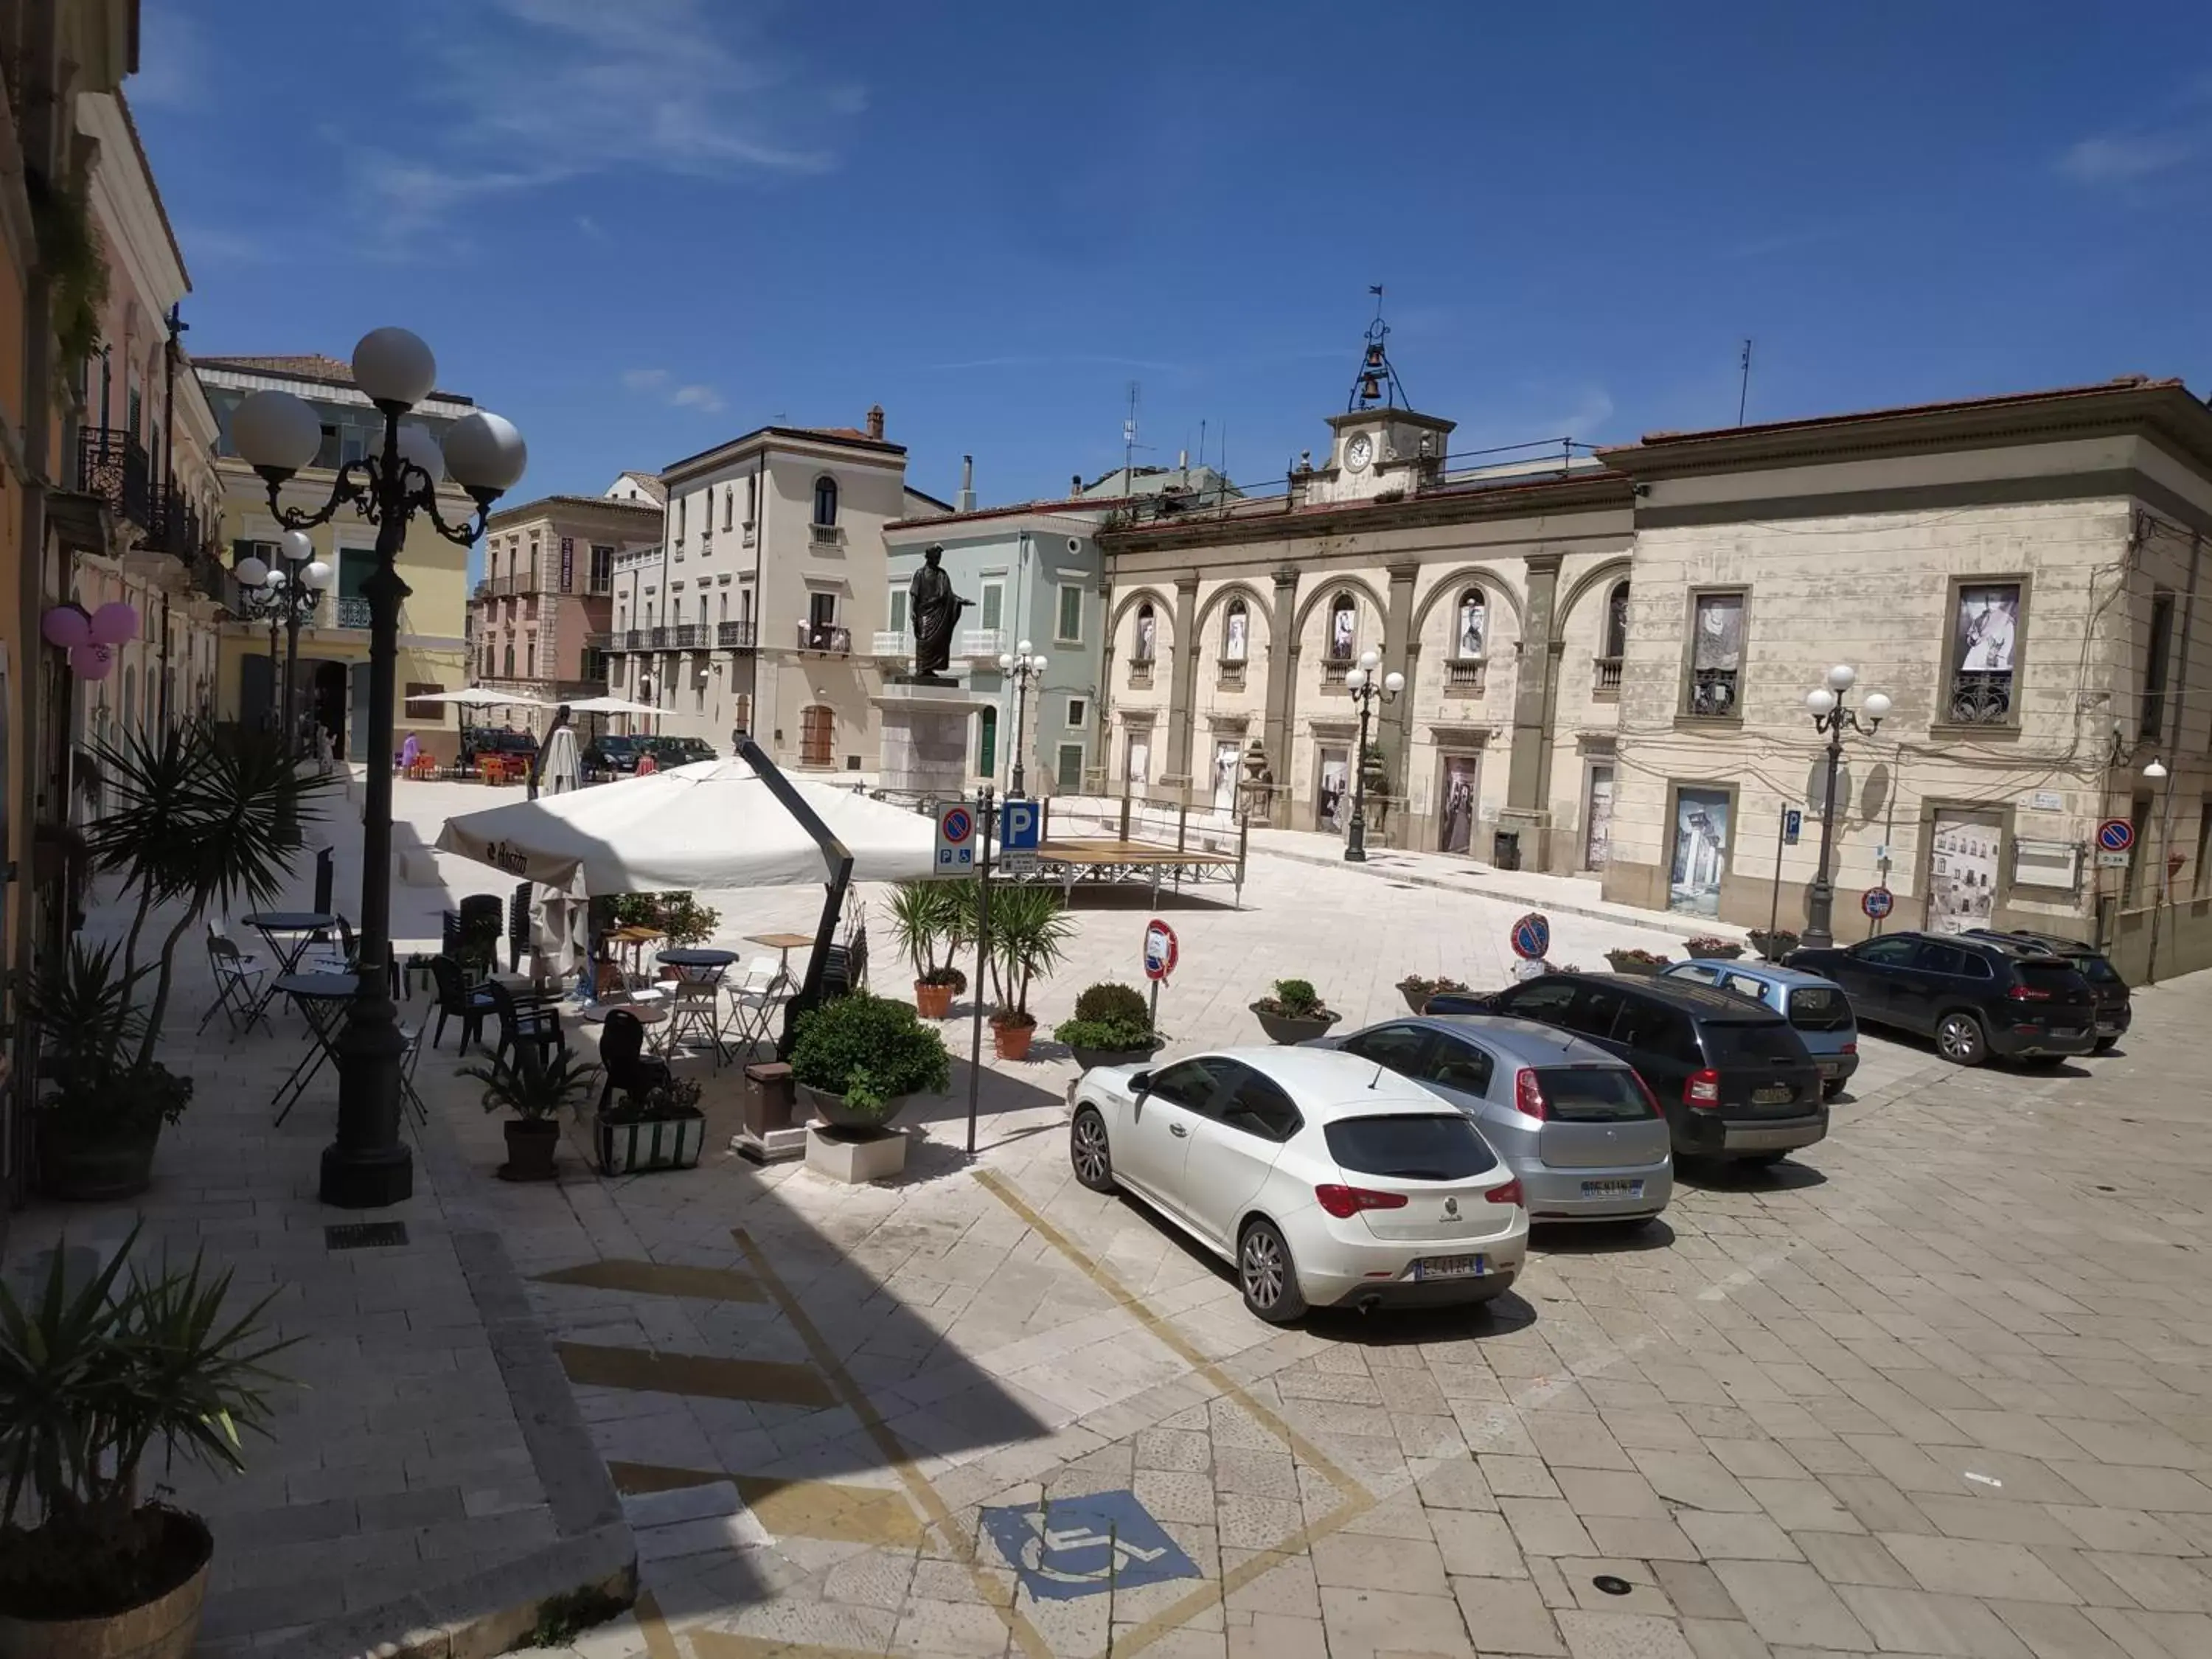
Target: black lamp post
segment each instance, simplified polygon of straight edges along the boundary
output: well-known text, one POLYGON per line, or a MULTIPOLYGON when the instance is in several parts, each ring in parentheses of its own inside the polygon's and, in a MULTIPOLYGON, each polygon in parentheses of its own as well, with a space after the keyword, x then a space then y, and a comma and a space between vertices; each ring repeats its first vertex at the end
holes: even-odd
POLYGON ((335 1207, 365 1208, 397 1203, 412 1194, 411 1155, 399 1134, 401 1037, 392 999, 390 929, 393 738, 399 609, 410 591, 395 567, 412 518, 421 512, 447 539, 466 547, 482 536, 491 502, 520 479, 526 464, 526 447, 513 425, 496 415, 477 410, 453 424, 442 441, 443 469, 473 498, 478 509, 473 520, 455 526, 444 521, 437 503, 439 447, 422 427, 402 428, 401 418, 434 388, 435 362, 426 343, 407 331, 383 327, 363 337, 352 355, 355 383, 384 416, 380 451, 339 468, 327 502, 313 511, 283 505, 282 486, 319 453, 322 427, 313 407, 289 393, 265 390, 246 398, 232 416, 237 451, 267 482, 270 509, 288 529, 303 530, 329 520, 348 504, 377 528, 374 570, 362 586, 370 619, 368 728, 362 749, 368 762, 356 990, 334 1045, 340 1091, 337 1137, 321 1157, 320 1197, 335 1207))
POLYGON ((1807 927, 1801 943, 1809 949, 1831 948, 1833 892, 1832 866, 1838 780, 1845 726, 1871 737, 1891 710, 1891 698, 1880 692, 1869 693, 1863 700, 1864 721, 1845 706, 1844 697, 1856 682, 1856 670, 1847 665, 1837 665, 1827 671, 1826 684, 1807 693, 1804 704, 1818 731, 1827 737, 1819 861, 1808 897, 1807 927))
POLYGON ((1346 684, 1358 708, 1359 715, 1358 740, 1353 761, 1353 805, 1343 858, 1347 861, 1365 861, 1364 779, 1369 726, 1374 707, 1378 699, 1385 704, 1394 702, 1404 688, 1404 676, 1395 670, 1377 680, 1378 654, 1371 647, 1361 653, 1355 666, 1346 672, 1346 684))
POLYGON ((1007 799, 1026 799, 1024 757, 1026 702, 1031 686, 1041 679, 1049 663, 1043 654, 1031 654, 1031 641, 1021 640, 1014 653, 1002 653, 998 659, 1001 670, 1012 677, 1017 694, 1016 725, 1012 755, 1011 780, 1007 799))
POLYGON ((271 630, 271 682, 276 681, 276 643, 280 623, 283 630, 286 647, 281 677, 279 734, 286 754, 297 757, 300 751, 295 681, 299 633, 337 577, 330 565, 315 557, 313 542, 302 531, 288 530, 280 541, 281 563, 274 566, 252 555, 239 560, 234 568, 248 616, 267 617, 271 630))

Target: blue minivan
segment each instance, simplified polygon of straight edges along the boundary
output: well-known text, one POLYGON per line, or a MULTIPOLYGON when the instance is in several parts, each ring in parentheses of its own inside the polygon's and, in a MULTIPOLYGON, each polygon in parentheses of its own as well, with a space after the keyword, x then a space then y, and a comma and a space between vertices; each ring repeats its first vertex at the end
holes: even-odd
POLYGON ((1846 993, 1835 981, 1808 972, 1757 961, 1729 959, 1694 959, 1670 965, 1660 976, 1718 988, 1758 1002, 1788 1018, 1819 1067, 1824 1098, 1833 1100, 1858 1066, 1856 1025, 1846 993))

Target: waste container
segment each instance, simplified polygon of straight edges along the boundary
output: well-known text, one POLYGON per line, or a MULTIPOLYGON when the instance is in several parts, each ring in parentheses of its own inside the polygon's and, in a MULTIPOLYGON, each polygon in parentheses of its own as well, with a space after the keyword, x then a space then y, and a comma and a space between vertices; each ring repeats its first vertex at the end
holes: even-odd
POLYGON ((1492 864, 1495 868, 1504 871, 1517 871, 1521 866, 1518 830, 1499 830, 1494 832, 1492 864))

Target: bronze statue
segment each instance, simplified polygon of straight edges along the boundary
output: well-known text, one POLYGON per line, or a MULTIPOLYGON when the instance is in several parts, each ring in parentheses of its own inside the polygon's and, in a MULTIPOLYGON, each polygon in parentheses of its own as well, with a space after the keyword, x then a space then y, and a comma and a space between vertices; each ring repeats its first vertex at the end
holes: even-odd
POLYGON ((918 677, 942 674, 949 665, 952 635, 961 611, 975 602, 954 594, 950 578, 941 570, 942 545, 933 544, 924 550, 924 565, 915 573, 909 586, 909 611, 915 641, 913 668, 918 677))

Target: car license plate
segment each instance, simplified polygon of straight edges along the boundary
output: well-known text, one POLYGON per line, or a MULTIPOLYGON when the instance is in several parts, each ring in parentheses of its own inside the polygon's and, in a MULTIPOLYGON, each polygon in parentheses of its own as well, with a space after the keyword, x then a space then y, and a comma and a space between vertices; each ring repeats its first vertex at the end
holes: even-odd
POLYGON ((1490 1267, 1486 1256, 1480 1254, 1416 1260, 1413 1265, 1413 1277, 1419 1280, 1484 1276, 1489 1274, 1490 1267))
POLYGON ((1756 1089, 1751 1094, 1752 1103, 1760 1105, 1787 1103, 1795 1099, 1796 1091, 1791 1086, 1777 1085, 1756 1089))
POLYGON ((2082 1027, 2052 1027, 2051 1033, 2054 1037, 2063 1039, 2076 1039, 2083 1034, 2082 1027))
POLYGON ((1822 1060, 1816 1062, 1819 1073, 1823 1079, 1835 1077, 1840 1071, 1841 1066, 1839 1061, 1822 1060))
POLYGON ((2119 1035, 2120 1028, 2117 1023, 2099 1022, 2094 1028, 2098 1036, 2119 1035))
POLYGON ((1586 1180, 1581 1182, 1581 1193, 1583 1199, 1639 1198, 1643 1196, 1644 1183, 1641 1179, 1614 1178, 1609 1179, 1586 1180))

